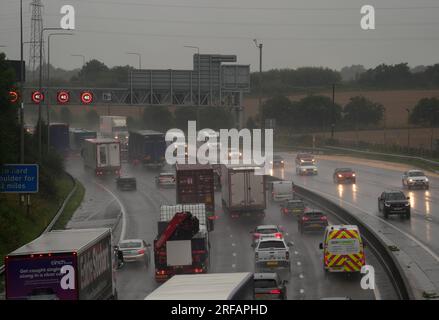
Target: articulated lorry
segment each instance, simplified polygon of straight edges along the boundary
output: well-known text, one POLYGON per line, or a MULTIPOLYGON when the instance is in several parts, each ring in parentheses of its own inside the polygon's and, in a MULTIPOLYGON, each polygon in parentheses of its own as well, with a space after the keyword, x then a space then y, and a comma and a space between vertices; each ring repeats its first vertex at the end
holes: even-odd
POLYGON ((265 175, 256 175, 255 172, 258 168, 244 165, 223 165, 221 174, 222 196, 222 202, 224 210, 229 213, 231 217, 235 218, 241 216, 254 216, 265 217, 266 200, 265 175))
POLYGON ((130 131, 129 134, 128 157, 129 161, 134 164, 140 163, 146 166, 157 167, 162 167, 165 163, 165 154, 167 146, 165 138, 165 134, 156 131, 150 130, 139 130, 137 131, 130 131))
POLYGON ((92 131, 79 128, 70 128, 69 131, 70 149, 74 151, 77 151, 81 149, 83 145, 85 139, 93 139, 97 138, 97 134, 96 131, 92 131))
POLYGON ((120 148, 120 142, 114 139, 102 138, 98 138, 96 139, 85 139, 81 153, 82 159, 83 157, 85 167, 93 170, 97 176, 101 176, 105 174, 118 175, 120 174, 121 165, 120 148))
POLYGON ((6 299, 21 300, 100 300, 117 298, 115 272, 116 262, 113 254, 111 229, 106 228, 86 229, 59 230, 46 233, 29 243, 8 254, 5 258, 5 281, 6 299))
POLYGON ((209 235, 206 225, 207 221, 205 213, 205 208, 204 204, 194 204, 190 205, 161 206, 160 219, 158 223, 158 234, 154 242, 155 279, 159 282, 165 281, 176 274, 183 274, 204 273, 208 272, 210 257, 209 252, 210 248, 209 235))
POLYGON ((176 163, 176 202, 180 204, 204 203, 206 207, 206 213, 208 220, 208 230, 211 231, 214 229, 215 212, 215 195, 214 172, 212 165, 188 164, 180 164, 176 163))
POLYGON ((128 137, 127 118, 124 116, 100 116, 100 132, 103 137, 110 138, 120 141, 121 145, 125 146, 128 142, 128 137))
POLYGON ((70 147, 69 134, 69 125, 65 123, 51 123, 49 126, 49 136, 50 146, 62 154, 68 151, 70 147))

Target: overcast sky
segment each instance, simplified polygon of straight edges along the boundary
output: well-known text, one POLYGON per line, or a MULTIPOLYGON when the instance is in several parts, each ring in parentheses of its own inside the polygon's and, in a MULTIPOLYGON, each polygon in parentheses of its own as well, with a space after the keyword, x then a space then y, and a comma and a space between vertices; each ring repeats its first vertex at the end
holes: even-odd
MULTIPOLYGON (((44 27, 58 27, 61 19, 60 9, 63 4, 73 5, 76 11, 76 36, 51 38, 51 61, 56 66, 70 69, 81 66, 82 59, 70 54, 83 54, 88 59, 99 59, 109 66, 130 64, 137 67, 137 57, 124 54, 128 51, 142 53, 142 68, 191 69, 193 49, 184 48, 185 45, 199 46, 201 53, 236 54, 240 64, 250 64, 253 71, 258 69, 258 52, 252 39, 256 38, 263 43, 263 70, 275 68, 295 68, 301 66, 322 66, 339 69, 345 65, 362 64, 369 68, 382 63, 393 64, 407 61, 411 66, 439 63, 439 0, 433 0, 264 0, 42 0, 44 27), (360 7, 367 4, 376 6, 376 30, 365 31, 360 28, 360 7)), ((19 0, 0 0, 0 43, 10 59, 19 59, 19 0)), ((24 40, 29 42, 31 19, 30 0, 24 0, 24 40)), ((29 58, 29 46, 25 44, 25 59, 29 58)))

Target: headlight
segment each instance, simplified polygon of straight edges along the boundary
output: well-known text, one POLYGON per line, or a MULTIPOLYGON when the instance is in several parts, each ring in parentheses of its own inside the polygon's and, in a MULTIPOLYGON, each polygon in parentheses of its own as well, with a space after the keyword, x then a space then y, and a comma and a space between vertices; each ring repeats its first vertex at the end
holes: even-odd
POLYGON ((130 137, 127 136, 124 138, 128 139, 130 137))
POLYGON ((387 207, 390 207, 390 204, 385 203, 384 205, 387 207))
POLYGON ((339 176, 337 177, 342 178, 342 175, 340 174, 337 175, 339 176))
POLYGON ((281 163, 283 164, 284 162, 282 159, 281 163))
POLYGON ((413 179, 409 178, 411 179, 408 179, 409 182, 413 182, 413 179))
POLYGON ((354 173, 353 172, 352 177, 355 177, 357 175, 354 173))
POLYGON ((116 139, 118 139, 118 136, 113 137, 116 139))
POLYGON ((317 168, 313 168, 314 171, 317 171, 317 168))
POLYGON ((240 151, 239 155, 242 156, 242 153, 240 151))
POLYGON ((273 164, 273 161, 270 161, 270 164, 273 164))
POLYGON ((428 178, 427 178, 425 178, 425 182, 427 182, 428 184, 429 180, 428 178))
POLYGON ((410 203, 405 203, 406 208, 408 206, 410 206, 410 203))

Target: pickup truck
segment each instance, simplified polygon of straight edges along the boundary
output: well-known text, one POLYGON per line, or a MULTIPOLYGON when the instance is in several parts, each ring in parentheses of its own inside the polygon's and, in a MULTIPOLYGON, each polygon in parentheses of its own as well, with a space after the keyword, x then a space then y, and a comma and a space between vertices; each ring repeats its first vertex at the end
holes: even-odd
POLYGON ((285 268, 291 271, 291 266, 290 259, 289 248, 292 244, 290 241, 287 245, 283 239, 272 237, 262 237, 257 243, 255 249, 255 270, 262 270, 276 268, 285 268))

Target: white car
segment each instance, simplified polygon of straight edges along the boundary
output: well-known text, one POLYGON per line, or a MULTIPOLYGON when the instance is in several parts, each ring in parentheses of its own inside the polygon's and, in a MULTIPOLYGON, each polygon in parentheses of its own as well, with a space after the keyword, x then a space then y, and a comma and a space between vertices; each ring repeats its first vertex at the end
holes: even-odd
POLYGON ((257 243, 255 249, 255 264, 256 270, 262 270, 276 268, 285 268, 291 271, 290 264, 290 260, 289 247, 293 244, 291 243, 286 244, 283 238, 281 239, 273 237, 262 237, 257 243))
POLYGON ((119 242, 119 250, 122 251, 123 255, 124 262, 130 262, 135 261, 144 262, 147 266, 150 260, 150 256, 149 249, 150 245, 145 243, 145 241, 140 239, 126 239, 128 240, 123 240, 119 242))
POLYGON ((261 239, 268 237, 282 239, 284 238, 283 232, 282 228, 276 225, 259 225, 253 230, 255 231, 251 231, 251 234, 253 234, 253 245, 256 246, 256 243, 261 239))
POLYGON ((243 154, 242 153, 239 149, 234 148, 230 148, 228 154, 229 160, 236 159, 242 159, 243 154))
POLYGON ((176 181, 175 174, 171 172, 167 172, 165 173, 160 173, 156 178, 155 177, 157 186, 162 187, 169 187, 174 186, 176 185, 176 181))
POLYGON ((406 188, 410 189, 413 187, 420 187, 428 190, 429 188, 429 180, 426 176, 423 171, 419 170, 411 170, 404 172, 404 173, 402 177, 402 183, 403 187, 408 187, 406 188))
POLYGON ((318 169, 314 162, 309 161, 307 162, 303 162, 300 164, 296 165, 296 174, 299 175, 317 175, 318 173, 318 169))

